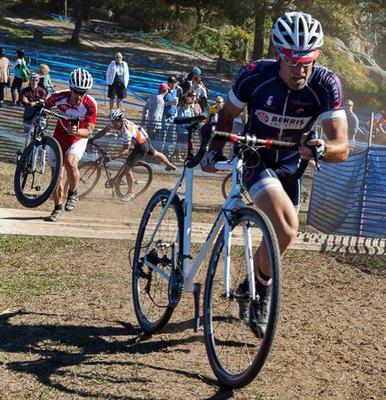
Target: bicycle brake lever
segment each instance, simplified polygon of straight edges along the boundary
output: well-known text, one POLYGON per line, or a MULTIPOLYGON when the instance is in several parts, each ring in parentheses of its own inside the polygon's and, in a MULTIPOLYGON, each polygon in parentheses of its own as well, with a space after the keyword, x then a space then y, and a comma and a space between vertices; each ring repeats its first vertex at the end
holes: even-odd
MULTIPOLYGON (((317 151, 317 148, 314 146, 307 146, 311 149, 313 158, 315 163, 316 168, 319 172, 321 169, 319 163, 319 159, 317 151)), ((317 139, 317 133, 314 131, 310 131, 308 137, 306 144, 307 144, 308 141, 311 140, 317 139)))

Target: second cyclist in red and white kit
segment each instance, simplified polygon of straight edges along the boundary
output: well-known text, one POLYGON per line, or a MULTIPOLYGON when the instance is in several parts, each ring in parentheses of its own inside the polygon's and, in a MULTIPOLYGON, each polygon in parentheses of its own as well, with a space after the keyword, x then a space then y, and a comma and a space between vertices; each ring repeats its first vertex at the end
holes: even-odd
POLYGON ((74 125, 69 120, 58 119, 53 136, 59 142, 63 155, 63 166, 60 180, 58 185, 53 194, 55 207, 52 213, 46 220, 53 222, 58 221, 62 210, 63 184, 63 174, 65 169, 69 182, 69 190, 67 200, 65 206, 65 211, 72 211, 76 206, 78 200, 77 193, 77 188, 79 180, 79 175, 78 164, 84 154, 87 144, 88 139, 92 133, 96 123, 97 111, 97 104, 94 98, 87 93, 93 87, 93 79, 90 73, 86 70, 82 68, 78 68, 71 72, 69 79, 69 90, 57 92, 49 97, 45 103, 45 108, 51 108, 56 107, 60 113, 72 119, 78 119, 78 123, 74 125))

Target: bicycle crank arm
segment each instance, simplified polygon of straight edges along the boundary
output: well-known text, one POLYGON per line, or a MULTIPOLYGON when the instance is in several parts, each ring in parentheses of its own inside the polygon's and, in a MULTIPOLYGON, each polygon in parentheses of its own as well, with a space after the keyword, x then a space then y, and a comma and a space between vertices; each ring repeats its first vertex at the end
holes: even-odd
POLYGON ((193 292, 194 298, 194 332, 198 332, 200 325, 200 302, 201 288, 201 284, 199 283, 194 283, 194 288, 193 292))

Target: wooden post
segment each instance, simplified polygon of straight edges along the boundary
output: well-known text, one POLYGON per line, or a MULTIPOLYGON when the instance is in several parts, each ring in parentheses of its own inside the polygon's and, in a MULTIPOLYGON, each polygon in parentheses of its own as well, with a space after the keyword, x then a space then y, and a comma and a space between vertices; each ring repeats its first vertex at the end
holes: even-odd
POLYGON ((374 120, 374 114, 372 111, 370 121, 370 127, 368 141, 368 147, 370 147, 372 143, 373 128, 374 120))

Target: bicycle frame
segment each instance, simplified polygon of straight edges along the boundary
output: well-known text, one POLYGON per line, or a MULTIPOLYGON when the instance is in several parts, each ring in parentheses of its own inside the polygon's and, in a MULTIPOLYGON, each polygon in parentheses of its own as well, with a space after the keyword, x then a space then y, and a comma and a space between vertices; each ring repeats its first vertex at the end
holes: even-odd
MULTIPOLYGON (((175 195, 183 195, 185 200, 183 248, 182 250, 183 284, 183 290, 186 292, 194 292, 195 288, 194 280, 211 245, 214 241, 222 226, 224 226, 224 293, 228 298, 230 294, 229 284, 230 274, 230 248, 232 240, 231 223, 232 213, 237 209, 246 206, 241 194, 241 180, 243 165, 243 160, 236 156, 230 161, 219 162, 215 164, 215 168, 221 170, 232 170, 232 188, 219 213, 206 239, 194 260, 190 258, 191 248, 191 225, 193 185, 193 179, 194 169, 199 167, 191 168, 193 169, 185 168, 182 174, 176 183, 159 217, 149 242, 152 242, 161 223, 175 195), (177 192, 185 178, 186 178, 185 192, 177 192)), ((253 258, 251 242, 251 238, 249 234, 245 235, 244 244, 249 277, 253 278, 253 258)), ((167 281, 169 280, 169 275, 148 261, 147 261, 145 252, 144 259, 146 264, 155 271, 167 281)), ((251 293, 253 299, 255 295, 254 279, 250 279, 251 285, 251 293)), ((244 229, 249 230, 245 226, 244 229)))

